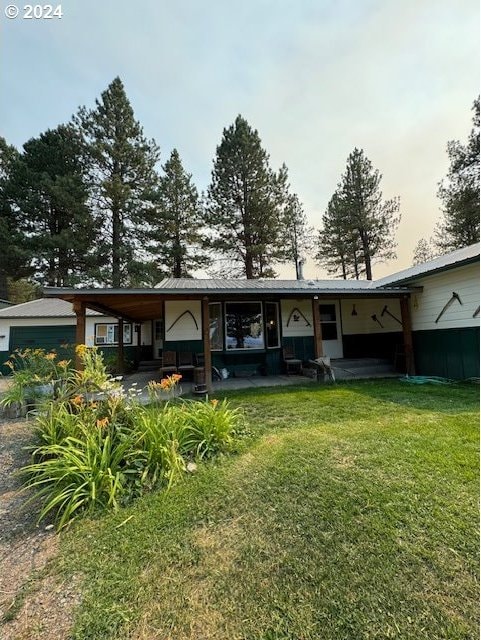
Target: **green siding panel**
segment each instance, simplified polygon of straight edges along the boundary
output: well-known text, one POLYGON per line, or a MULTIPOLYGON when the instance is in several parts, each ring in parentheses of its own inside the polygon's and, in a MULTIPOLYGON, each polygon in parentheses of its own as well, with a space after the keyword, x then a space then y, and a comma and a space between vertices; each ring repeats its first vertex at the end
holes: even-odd
POLYGON ((10 373, 10 369, 3 364, 8 360, 9 356, 10 355, 8 351, 0 351, 0 374, 2 375, 6 375, 10 373))
POLYGON ((177 353, 184 352, 190 352, 194 354, 199 354, 203 353, 203 340, 186 340, 184 341, 164 341, 163 351, 176 351, 177 353))
POLYGON ((314 336, 308 336, 304 337, 284 337, 282 341, 283 347, 290 348, 296 357, 302 359, 303 361, 307 361, 315 357, 314 340, 314 336))
POLYGON ((479 356, 480 343, 479 336, 479 328, 475 327, 466 328, 446 329, 413 332, 414 351, 417 375, 433 375, 456 379, 463 379, 480 376, 479 356))

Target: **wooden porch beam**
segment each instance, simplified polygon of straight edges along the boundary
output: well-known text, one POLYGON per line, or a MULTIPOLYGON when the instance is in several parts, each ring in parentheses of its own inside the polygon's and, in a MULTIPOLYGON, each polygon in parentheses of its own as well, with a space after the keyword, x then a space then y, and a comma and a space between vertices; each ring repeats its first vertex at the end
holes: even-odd
POLYGON ((322 330, 320 319, 319 305, 319 301, 318 297, 314 297, 312 301, 313 322, 314 332, 314 354, 316 359, 324 355, 323 353, 322 330))
POLYGON ((205 297, 202 300, 202 331, 204 354, 204 360, 205 382, 208 394, 212 391, 212 363, 210 339, 210 325, 209 302, 209 298, 205 297))
POLYGON ((406 367, 406 373, 409 375, 415 375, 415 366, 412 333, 412 327, 410 309, 410 300, 409 296, 405 295, 400 298, 401 317, 402 321, 403 335, 404 351, 406 367))
MULTIPOLYGON (((81 344, 85 344, 85 336, 86 314, 85 315, 86 306, 84 302, 77 300, 73 301, 73 310, 76 316, 76 347, 81 344)), ((75 368, 80 371, 83 368, 82 361, 76 350, 75 355, 75 368)))
POLYGON ((124 320, 130 323, 140 322, 139 321, 119 311, 115 310, 108 306, 101 303, 88 301, 84 303, 87 307, 95 311, 97 311, 105 315, 124 320))

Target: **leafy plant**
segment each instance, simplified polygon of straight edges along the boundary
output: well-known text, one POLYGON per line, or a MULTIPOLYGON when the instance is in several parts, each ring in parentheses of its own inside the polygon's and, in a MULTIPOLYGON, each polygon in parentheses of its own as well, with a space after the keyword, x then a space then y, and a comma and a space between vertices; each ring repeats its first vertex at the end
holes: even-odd
MULTIPOLYGON (((145 407, 139 403, 135 390, 125 394, 120 386, 109 388, 105 394, 92 394, 83 390, 91 387, 92 378, 74 370, 65 381, 61 393, 45 402, 36 420, 35 430, 41 444, 33 450, 33 462, 22 470, 27 478, 26 484, 42 502, 40 520, 55 511, 56 525, 61 528, 83 513, 89 514, 100 509, 116 509, 119 504, 157 486, 169 487, 185 472, 188 459, 202 459, 229 448, 241 420, 241 412, 230 409, 226 401, 160 401, 158 390, 170 395, 175 392, 180 376, 173 377, 151 385, 150 391, 155 402, 145 407)), ((96 352, 90 360, 91 370, 99 374, 94 387, 103 378, 96 352)))
POLYGON ((34 457, 41 461, 28 465, 22 471, 27 477, 26 486, 34 490, 34 498, 39 498, 44 502, 38 519, 44 519, 50 512, 55 511, 57 527, 61 528, 74 519, 82 512, 91 513, 98 509, 118 508, 120 499, 124 492, 126 479, 124 469, 127 453, 132 446, 131 440, 127 437, 120 437, 108 424, 108 419, 96 422, 96 428, 92 430, 88 425, 80 423, 81 427, 79 437, 67 436, 62 443, 43 446, 35 450, 34 457))

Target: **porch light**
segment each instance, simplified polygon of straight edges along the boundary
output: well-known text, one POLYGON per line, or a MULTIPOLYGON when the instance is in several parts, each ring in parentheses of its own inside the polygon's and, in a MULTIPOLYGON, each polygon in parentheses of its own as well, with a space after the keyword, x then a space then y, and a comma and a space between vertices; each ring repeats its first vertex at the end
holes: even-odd
POLYGON ((351 316, 357 316, 358 314, 356 309, 356 305, 354 304, 353 303, 352 313, 351 311, 351 316))

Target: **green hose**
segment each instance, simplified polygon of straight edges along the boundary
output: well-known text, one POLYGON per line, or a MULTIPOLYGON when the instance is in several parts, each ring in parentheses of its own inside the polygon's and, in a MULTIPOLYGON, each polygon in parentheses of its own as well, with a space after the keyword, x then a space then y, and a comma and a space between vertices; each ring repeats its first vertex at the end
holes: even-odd
POLYGON ((435 376, 411 376, 407 375, 399 380, 413 384, 436 384, 440 385, 453 384, 456 382, 446 378, 435 376))

